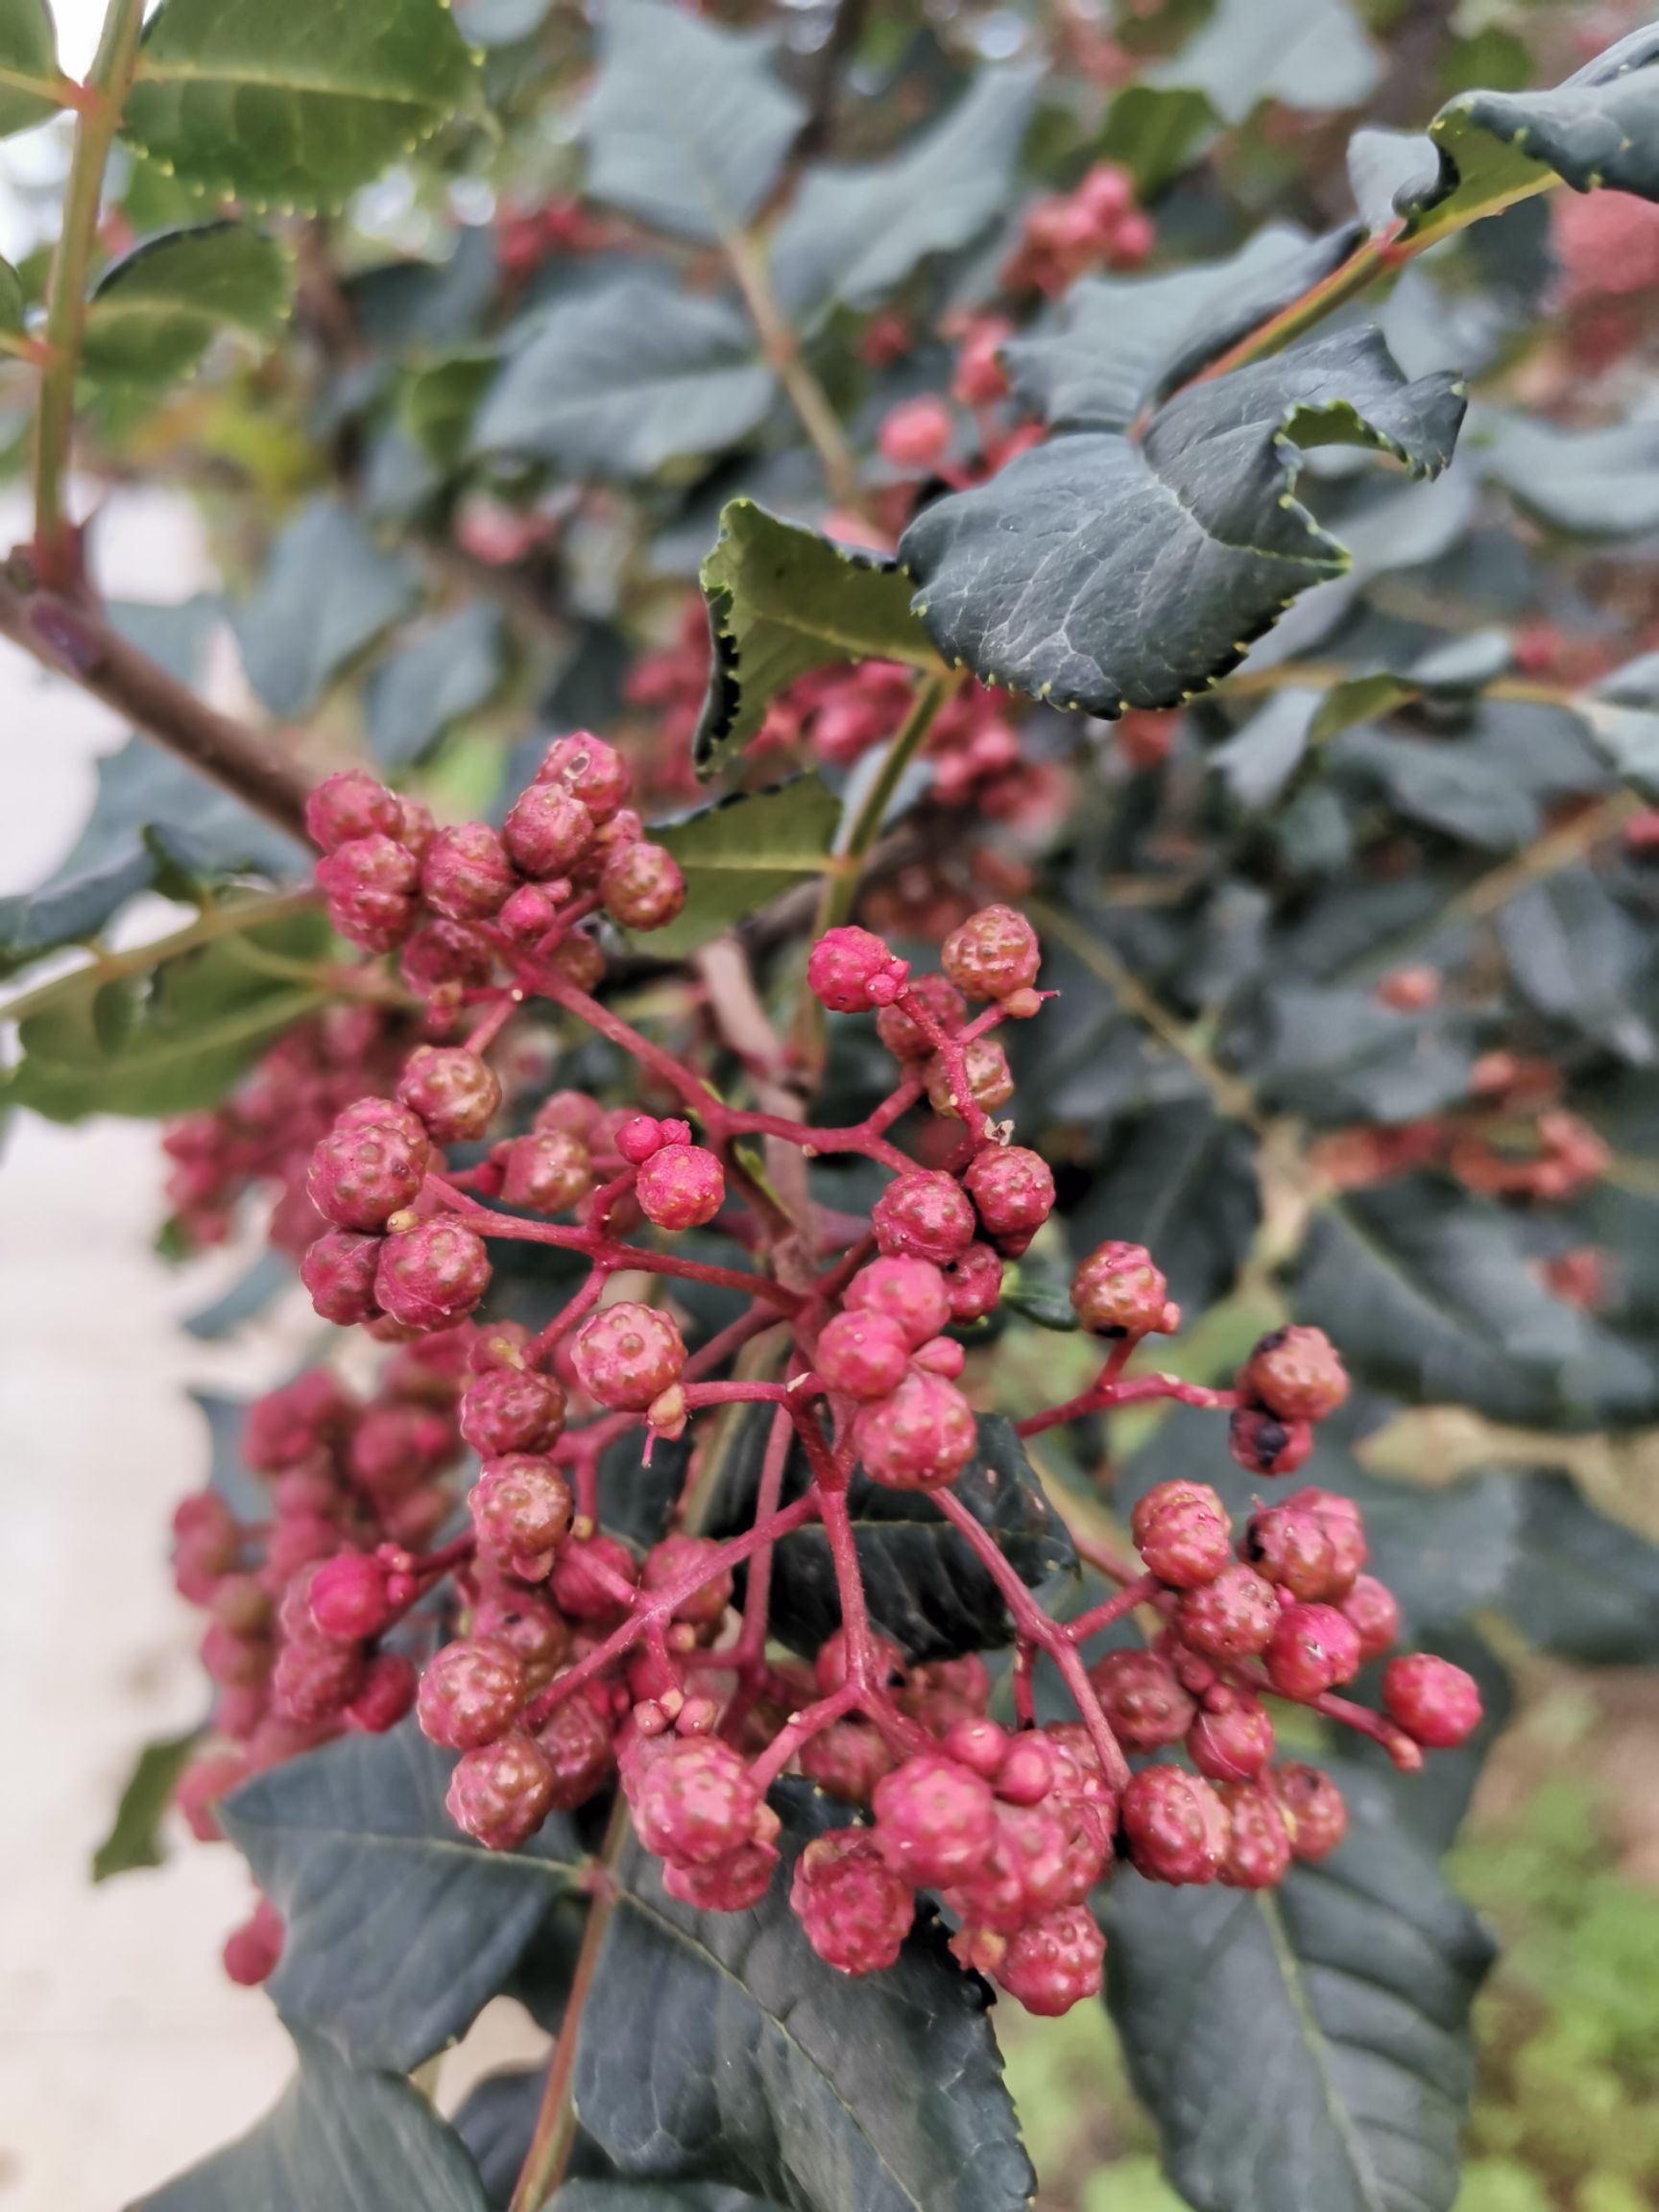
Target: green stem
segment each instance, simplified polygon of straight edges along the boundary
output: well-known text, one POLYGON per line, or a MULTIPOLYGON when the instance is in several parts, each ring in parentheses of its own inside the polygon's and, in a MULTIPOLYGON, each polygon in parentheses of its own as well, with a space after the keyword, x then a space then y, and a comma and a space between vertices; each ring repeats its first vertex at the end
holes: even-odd
POLYGON ((941 709, 958 680, 941 676, 924 685, 915 696, 911 711, 891 743, 843 839, 824 885, 815 925, 815 935, 848 922, 855 903, 866 861, 878 837, 895 793, 905 771, 925 742, 941 709))
POLYGON ((117 953, 97 953, 91 962, 0 1005, 0 1022, 15 1022, 40 1011, 92 980, 101 985, 145 972, 177 955, 265 924, 282 921, 315 907, 319 897, 313 888, 209 905, 195 920, 170 935, 117 953))
POLYGON ((45 579, 57 589, 66 589, 76 580, 73 542, 62 504, 84 316, 87 273, 97 233, 106 166, 135 68, 144 0, 110 0, 87 86, 98 96, 84 106, 78 117, 60 228, 47 292, 44 336, 48 353, 42 373, 36 417, 34 472, 36 554, 45 579))

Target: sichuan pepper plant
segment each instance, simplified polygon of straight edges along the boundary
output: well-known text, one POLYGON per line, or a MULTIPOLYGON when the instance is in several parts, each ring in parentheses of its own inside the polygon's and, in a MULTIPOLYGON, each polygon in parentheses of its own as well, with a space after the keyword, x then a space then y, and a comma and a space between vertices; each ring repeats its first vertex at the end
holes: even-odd
POLYGON ((518 2212, 1002 2212, 1035 2191, 997 2055, 1000 2021, 1106 2001, 1179 2194, 1201 2212, 1447 2212, 1490 1937, 1438 1876, 1530 1648, 1588 1665, 1653 1662, 1659 1568, 1628 1474, 1659 1411, 1654 1263, 1659 452, 1649 420, 1659 216, 1659 35, 1607 8, 1461 32, 1438 11, 1221 0, 1214 9, 705 12, 646 0, 360 0, 352 10, 114 0, 87 80, 63 75, 43 0, 0 9, 0 129, 59 132, 68 166, 50 237, 0 278, 10 415, 35 523, 0 576, 0 631, 132 724, 70 859, 0 915, 12 998, 11 1103, 162 1119, 170 1253, 264 1243, 196 1331, 222 1335, 281 1297, 307 1315, 303 1364, 244 1408, 214 1401, 212 1479, 180 1482, 172 1572, 203 1621, 203 1726, 142 1756, 97 1870, 155 1863, 161 1806, 250 1863, 251 1905, 224 1964, 269 1993, 297 2046, 293 2087, 253 2132, 145 2201, 159 2212, 253 2205, 518 2212), (104 602, 89 484, 138 480, 198 498, 229 585, 180 609, 104 602), (550 2055, 438 2115, 429 2065, 501 1993, 550 2032, 550 2055), (188 909, 166 935, 108 940, 141 892, 188 909), (209 644, 230 629, 249 710, 204 688, 209 644))

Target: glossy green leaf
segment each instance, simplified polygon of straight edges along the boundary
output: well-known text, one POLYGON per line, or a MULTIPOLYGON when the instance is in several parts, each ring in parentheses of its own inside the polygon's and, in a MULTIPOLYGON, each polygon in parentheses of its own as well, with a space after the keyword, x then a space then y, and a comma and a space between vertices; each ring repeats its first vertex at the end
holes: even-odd
POLYGON ((1134 83, 1120 88, 1112 102, 1098 146, 1100 157, 1124 167, 1135 180, 1142 201, 1148 201, 1198 157, 1216 131, 1216 115, 1202 91, 1134 83))
POLYGON ((910 588, 893 564, 773 516, 748 499, 731 503, 722 514, 720 537, 701 566, 701 584, 709 608, 714 653, 709 695, 693 745, 700 773, 708 775, 757 733, 770 702, 805 673, 829 664, 882 658, 935 671, 940 661, 910 607, 910 588))
POLYGON ((470 102, 475 82, 471 56, 443 0, 354 0, 348 10, 329 0, 166 0, 147 26, 122 130, 136 147, 190 183, 264 204, 313 208, 335 206, 470 102))
POLYGON ((588 192, 664 231, 709 242, 742 228, 764 204, 805 118, 805 108, 773 75, 774 40, 765 34, 727 31, 663 0, 613 0, 601 20, 598 76, 581 128, 589 156, 588 192))
POLYGON ((140 245, 104 273, 87 303, 83 348, 84 364, 90 374, 103 379, 147 383, 172 380, 195 366, 223 330, 262 345, 275 337, 286 314, 291 275, 288 256, 276 242, 238 223, 225 222, 169 233, 140 245))
MULTIPOLYGON (((271 1041, 325 1001, 323 990, 264 973, 241 958, 233 936, 170 959, 148 978, 132 977, 131 1018, 113 1049, 96 1006, 103 987, 95 970, 66 977, 50 1000, 18 1024, 20 1056, 5 1080, 4 1096, 53 1119, 70 1121, 95 1112, 150 1118, 186 1113, 216 1103, 229 1085, 271 1041)), ((318 957, 331 941, 320 915, 305 914, 285 923, 262 925, 246 932, 251 943, 287 958, 318 957)))
POLYGON ((1277 1891, 1163 1887, 1120 1868, 1105 1897, 1109 1998, 1134 2081, 1159 2126, 1166 2171, 1194 2212, 1285 2212, 1289 2205, 1328 2212, 1449 2212, 1458 2189, 1458 2143, 1473 2080, 1470 2006, 1493 1955, 1492 1941, 1469 1909, 1444 1887, 1431 1855, 1398 1824, 1386 1785, 1354 1768, 1342 1771, 1353 1815, 1347 1840, 1320 1865, 1298 1864, 1277 1891))
POLYGON ((1018 456, 984 486, 943 498, 918 515, 901 541, 900 559, 918 583, 915 605, 940 650, 986 682, 1028 692, 1049 704, 1105 715, 1180 704, 1228 672, 1303 589, 1344 572, 1350 556, 1293 495, 1302 446, 1332 442, 1383 450, 1417 474, 1435 474, 1448 463, 1464 409, 1460 387, 1446 375, 1407 382, 1373 329, 1347 330, 1177 395, 1153 419, 1141 444, 1108 432, 1073 432, 1018 456))
POLYGON ((1176 56, 1144 73, 1149 85, 1201 90, 1222 121, 1240 124, 1263 99, 1307 111, 1357 107, 1366 99, 1381 78, 1382 60, 1346 0, 1218 0, 1207 24, 1176 56))
POLYGON ((297 2035, 299 2075, 273 2110, 241 2139, 129 2208, 131 2212, 491 2212, 477 2171, 457 2136, 409 2082, 384 2073, 352 2070, 320 2037, 297 2035))
POLYGON ((95 1885, 123 1872, 162 1864, 165 1856, 160 1839, 160 1824, 171 1804, 176 1784, 199 1740, 201 1731, 194 1728, 178 1737, 148 1743, 138 1753, 120 1796, 109 1831, 95 1850, 91 1863, 91 1878, 95 1885))
POLYGON ((1351 228, 1313 238, 1294 225, 1268 225, 1226 260, 1156 275, 1088 277, 1073 285, 1059 304, 1052 328, 1010 343, 1003 351, 1018 397, 1054 429, 1128 428, 1146 407, 1159 401, 1340 263, 1356 236, 1351 228))
POLYGON ((407 2071, 458 2036, 503 1984, 557 1891, 571 1882, 584 1856, 567 1819, 553 1815, 523 1851, 488 1852, 458 1831, 443 1804, 454 1760, 432 1747, 411 1719, 387 1736, 351 1736, 258 1776, 225 1801, 221 1821, 286 1923, 288 1938, 269 1990, 288 2026, 325 2037, 354 2063, 407 2071))
POLYGON ((1037 95, 1038 74, 1028 67, 986 68, 944 117, 887 160, 867 165, 813 167, 771 241, 771 276, 776 297, 788 317, 809 325, 836 302, 868 309, 888 298, 926 258, 968 249, 1005 211, 1022 141, 1037 95))
POLYGON ((382 551, 353 513, 326 497, 310 503, 279 538, 265 573, 252 596, 232 610, 232 619, 249 680, 263 703, 276 714, 296 717, 308 713, 343 666, 417 604, 420 590, 413 565, 403 554, 382 551))
POLYGON ((54 85, 60 77, 55 28, 47 0, 0 0, 0 136, 6 136, 44 122, 60 111, 60 103, 49 93, 34 90, 34 85, 54 85))
POLYGON ((1435 1177, 1414 1177, 1342 1195, 1315 1217, 1291 1287, 1296 1318, 1324 1326, 1359 1380, 1417 1403, 1465 1403, 1500 1421, 1580 1428, 1650 1417, 1659 1403, 1659 1377, 1650 1357, 1581 1311, 1554 1299, 1530 1271, 1511 1214, 1435 1177))
POLYGON ((575 474, 626 479, 650 475, 673 461, 723 450, 743 439, 762 421, 773 401, 777 384, 743 312, 726 300, 687 292, 658 278, 631 274, 555 306, 507 359, 481 407, 472 437, 474 451, 542 459, 575 474))
POLYGON ((699 1913, 665 1895, 658 1863, 633 1845, 620 1866, 622 1888, 584 2014, 576 2063, 575 2104, 583 2126, 629 2179, 671 2184, 715 2177, 800 2212, 912 2212, 935 2206, 956 2212, 1017 2212, 1028 2203, 1035 2181, 1019 2139, 979 1984, 953 1967, 940 1924, 926 1916, 892 1970, 859 1980, 838 1976, 814 1957, 787 1902, 792 1863, 806 1838, 837 1816, 798 1785, 784 1785, 774 1797, 784 1816, 781 1864, 761 1906, 743 1914, 699 1913))
MULTIPOLYGON (((858 1471, 848 1495, 855 1540, 872 1620, 917 1662, 1011 1643, 1012 1625, 1003 1599, 987 1573, 926 1496, 878 1485, 858 1471)), ((1022 1579, 1034 1588, 1076 1568, 1074 1549, 1011 1425, 998 1415, 980 1416, 978 1450, 952 1487, 957 1498, 992 1535, 1022 1579)), ((774 1556, 771 1614, 774 1634, 804 1655, 813 1653, 841 1621, 834 1572, 823 1529, 815 1526, 793 1532, 780 1543, 774 1556)), ((724 1468, 712 1524, 719 1534, 751 1526, 769 1422, 758 1416, 745 1423, 724 1468)), ((805 1489, 809 1470, 793 1452, 785 1472, 784 1502, 805 1489)))
POLYGON ((1504 1610, 1536 1647, 1582 1664, 1649 1668, 1659 1661, 1659 1549, 1636 1530, 1597 1511, 1565 1472, 1537 1475, 1524 1481, 1522 1517, 1516 1552, 1502 1601, 1504 1610))
POLYGON ((371 748, 382 768, 395 771, 419 762, 454 725, 484 709, 500 689, 507 673, 506 629, 499 609, 477 603, 441 620, 379 665, 367 688, 366 709, 371 748))
POLYGON ((815 773, 768 791, 734 795, 680 822, 654 827, 651 836, 674 854, 686 879, 686 906, 667 927, 650 932, 645 946, 654 953, 675 959, 711 940, 795 885, 822 875, 829 864, 842 805, 815 773))
POLYGON ((1653 199, 1659 194, 1659 27, 1650 24, 1632 33, 1549 91, 1465 91, 1445 105, 1429 128, 1428 145, 1438 167, 1427 162, 1397 189, 1393 203, 1412 234, 1422 235, 1458 227, 1562 180, 1579 191, 1606 187, 1653 199))

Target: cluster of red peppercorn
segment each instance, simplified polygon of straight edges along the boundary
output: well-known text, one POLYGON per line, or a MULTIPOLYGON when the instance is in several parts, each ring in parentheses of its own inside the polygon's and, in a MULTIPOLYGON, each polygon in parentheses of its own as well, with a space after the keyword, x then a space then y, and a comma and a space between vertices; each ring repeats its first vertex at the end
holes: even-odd
POLYGON ((1052 298, 1064 294, 1083 273, 1094 268, 1136 270, 1147 259, 1157 239, 1153 219, 1136 204, 1134 180, 1127 171, 1108 162, 1093 167, 1071 193, 1040 198, 1024 215, 1020 247, 1001 273, 1004 287, 1013 294, 1036 289, 1052 298))
MULTIPOLYGON (((192 1767, 181 1793, 202 1829, 231 1781, 347 1727, 384 1729, 407 1714, 456 1761, 446 1801, 456 1824, 490 1848, 517 1848, 548 1817, 618 1784, 673 1896, 707 1910, 747 1910, 767 1891, 780 1857, 769 1786, 792 1765, 869 1818, 813 1839, 797 1860, 790 1897, 810 1943, 838 1971, 876 1971, 898 1956, 920 1891, 936 1892, 957 1923, 956 1955, 1034 2009, 1058 2012, 1099 1987, 1103 1941, 1085 1901, 1120 1853, 1154 1880, 1262 1885, 1339 1839, 1341 1798, 1312 1768, 1273 1766, 1268 1692, 1366 1729, 1405 1766, 1474 1726, 1479 1706, 1469 1679, 1429 1656, 1392 1662, 1379 1718, 1334 1696, 1398 1626, 1350 1504, 1314 1490, 1255 1514, 1238 1548, 1214 1491, 1166 1483, 1140 1502, 1119 1596, 1066 1626, 1046 1614, 951 1492, 979 1441, 961 1334, 998 1306, 1004 1267, 1041 1234, 1056 1203, 1049 1166, 993 1118, 1014 1092, 998 1026, 1042 1011, 1037 935, 1012 907, 982 907, 946 938, 940 974, 917 975, 869 928, 831 928, 810 950, 806 984, 828 1011, 869 1016, 899 1067, 894 1094, 854 1129, 821 1130, 733 1107, 596 1001, 562 958, 621 854, 634 885, 656 864, 635 831, 605 840, 627 794, 615 756, 592 738, 563 739, 503 830, 392 835, 393 799, 362 776, 334 779, 316 795, 321 879, 362 941, 409 952, 423 932, 471 932, 479 978, 439 1010, 481 1009, 469 1042, 411 1051, 393 1096, 349 1104, 315 1146, 307 1188, 328 1226, 301 1265, 319 1313, 396 1346, 368 1407, 315 1371, 252 1408, 246 1455, 272 1484, 274 1520, 256 1535, 206 1493, 180 1510, 179 1586, 215 1614, 204 1656, 221 1687, 217 1749, 192 1767), (1016 1636, 1013 1730, 990 1718, 991 1676, 975 1654, 912 1669, 869 1628, 843 1492, 855 1465, 879 1485, 930 1495, 1004 1588, 1016 1636), (805 1448, 811 1488, 723 1544, 675 1529, 643 1555, 598 1523, 597 1455, 629 1429, 678 1438, 702 1408, 749 1401, 770 1408, 779 1442, 805 1448), (748 1276, 619 1240, 640 1221, 670 1237, 747 1216, 749 1186, 733 1140, 760 1135, 870 1157, 891 1177, 823 1275, 748 1276), (486 1053, 521 999, 539 990, 630 1050, 707 1125, 612 1107, 569 1090, 543 1100, 528 1132, 489 1142, 503 1098, 486 1053), (807 1518, 822 1520, 837 1568, 844 1623, 807 1670, 769 1654, 764 1595, 734 1612, 735 1568, 807 1518), (591 1273, 543 1332, 469 1320, 491 1279, 486 1236, 541 1238, 586 1254, 591 1273), (753 1285, 749 1317, 691 1358, 672 1311, 604 1288, 620 1269, 753 1285), (786 1381, 722 1380, 736 1345, 787 1320, 786 1381), (1079 1645, 1142 1609, 1160 1620, 1153 1648, 1083 1665, 1079 1645), (1039 1652, 1059 1664, 1081 1718, 1038 1728, 1030 1671, 1039 1652), (387 890, 381 848, 421 853, 415 889, 387 890), (481 1460, 464 1513, 445 1478, 466 1444, 481 1460), (923 1166, 887 1134, 925 1106, 923 1166), (1196 1769, 1126 1761, 1182 1741, 1196 1769), (465 1170, 445 1158, 454 1143, 483 1148, 465 1170)), ((1090 1391, 1022 1425, 1029 1431, 1133 1398, 1178 1396, 1228 1410, 1233 1456, 1260 1477, 1290 1473, 1348 1384, 1319 1331, 1288 1328, 1262 1341, 1229 1392, 1122 1372, 1132 1352, 1180 1320, 1147 1251, 1109 1241, 1077 1268, 1071 1299, 1106 1361, 1090 1391)), ((269 1970, 281 1936, 266 1907, 231 1943, 233 1972, 269 1970)))

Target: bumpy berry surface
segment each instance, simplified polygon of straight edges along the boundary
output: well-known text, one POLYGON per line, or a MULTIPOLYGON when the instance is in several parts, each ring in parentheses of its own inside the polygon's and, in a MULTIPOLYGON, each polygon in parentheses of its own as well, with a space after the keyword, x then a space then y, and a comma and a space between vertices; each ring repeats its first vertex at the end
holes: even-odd
POLYGON ((1111 1240, 1098 1246, 1077 1268, 1071 1287, 1072 1304, 1085 1329, 1104 1335, 1142 1334, 1161 1329, 1167 1303, 1167 1283, 1143 1247, 1111 1240))
POLYGON ((1320 1770, 1299 1762, 1270 1769, 1267 1783, 1284 1817, 1294 1858, 1315 1863, 1335 1849, 1347 1832, 1348 1818, 1346 1804, 1336 1785, 1320 1770))
POLYGON ((1035 984, 1041 957, 1037 934, 1027 920, 1009 906, 996 905, 978 910, 945 941, 941 959, 949 979, 970 998, 1000 999, 1035 984))
POLYGON ((489 1286, 491 1268, 486 1245, 473 1232, 451 1220, 437 1219, 387 1238, 379 1255, 375 1282, 375 1299, 388 1316, 415 1330, 442 1330, 471 1312, 489 1286))
POLYGON ((533 1557, 552 1551, 569 1532, 575 1509, 570 1484, 559 1468, 544 1456, 519 1452, 487 1459, 467 1503, 480 1544, 501 1558, 533 1557))
POLYGON ((491 1743, 465 1752, 453 1771, 445 1797, 446 1808, 458 1827, 490 1849, 510 1850, 519 1847, 539 1829, 552 1805, 553 1768, 547 1754, 534 1737, 514 1729, 491 1743))
POLYGON ((1392 1719, 1419 1743, 1435 1748, 1451 1748, 1464 1742, 1479 1725, 1483 1712, 1479 1688, 1472 1676, 1452 1663, 1427 1653, 1405 1655, 1392 1660, 1383 1673, 1382 1705, 1392 1719))
POLYGON ((669 1317, 637 1303, 621 1302, 589 1318, 578 1334, 573 1349, 575 1366, 584 1387, 600 1405, 618 1410, 642 1410, 677 1380, 685 1365, 685 1351, 678 1330, 669 1317))
POLYGON ((810 1840, 798 1859, 792 1879, 790 1901, 812 1949, 827 1965, 848 1975, 865 1975, 894 1964, 915 1915, 913 1892, 889 1865, 873 1836, 863 1829, 833 1831, 810 1840))
POLYGON ((895 1489, 930 1489, 951 1481, 973 1455, 977 1444, 977 1431, 971 1407, 949 1380, 912 1368, 888 1399, 861 1409, 854 1424, 854 1436, 864 1467, 874 1479, 895 1489))
POLYGON ((815 1365, 830 1388, 862 1401, 881 1399, 893 1393, 904 1376, 913 1347, 898 1322, 882 1312, 854 1310, 832 1317, 821 1333, 815 1354, 815 1365))
POLYGON ((1327 1604, 1297 1602, 1282 1611, 1262 1656, 1274 1689, 1290 1698, 1310 1700, 1350 1680, 1359 1668, 1361 1656, 1359 1634, 1342 1612, 1327 1604))
POLYGON ((638 1835, 648 1849, 671 1863, 706 1865, 730 1855, 752 1839, 761 1800, 738 1752, 718 1739, 691 1737, 637 1744, 623 1765, 623 1783, 638 1835))
POLYGON ((419 1724, 431 1741, 445 1749, 466 1750, 490 1743, 505 1732, 518 1709, 526 1687, 524 1667, 517 1652, 504 1643, 482 1639, 446 1645, 427 1665, 421 1677, 418 1702, 419 1724))
POLYGON ((1231 1662, 1251 1657, 1265 1649, 1278 1624, 1280 1610, 1271 1585, 1251 1568, 1239 1564, 1227 1567, 1213 1581, 1185 1593, 1174 1613, 1175 1630, 1185 1644, 1210 1658, 1231 1662))
POLYGON ((1208 1782, 1172 1767, 1148 1767, 1132 1775, 1121 1807, 1122 1826, 1132 1863, 1148 1879, 1178 1885, 1207 1884, 1218 1878, 1227 1852, 1229 1828, 1225 1807, 1208 1782))
POLYGON ((1046 1912, 1029 1922, 1011 1936, 992 1971, 999 1985, 1033 2014, 1058 2017, 1082 2001, 1098 1996, 1102 1985, 1106 1938, 1092 1914, 1082 1904, 1046 1912))
POLYGON ((1149 1651, 1125 1650, 1110 1652, 1091 1669, 1090 1676, 1116 1735, 1124 1745, 1135 1750, 1154 1750, 1181 1741, 1191 1724, 1197 1708, 1166 1661, 1149 1651))
POLYGON ((994 1843, 997 1828, 996 1802, 989 1785, 978 1775, 940 1754, 923 1754, 907 1759, 877 1784, 874 1793, 877 1839, 888 1863, 913 1887, 944 1887, 971 1873, 994 1843))
POLYGON ((1336 1410, 1348 1397, 1348 1378, 1329 1338, 1318 1328, 1298 1326, 1276 1331, 1259 1341, 1239 1376, 1240 1388, 1285 1422, 1318 1422, 1336 1410))
POLYGON ((706 1148, 689 1143, 673 1143, 659 1148, 640 1168, 635 1193, 645 1217, 661 1229, 676 1233, 705 1225, 715 1217, 725 1200, 725 1178, 719 1160, 706 1148))
POLYGON ((1148 1570, 1172 1588, 1194 1589, 1214 1580, 1231 1560, 1231 1526, 1218 1494, 1203 1485, 1171 1482, 1158 1485, 1136 1503, 1132 1524, 1135 1542, 1148 1570))
POLYGON ((959 1258, 973 1240, 976 1224, 973 1209, 956 1181, 943 1173, 917 1168, 899 1175, 885 1188, 872 1209, 871 1222, 881 1251, 888 1256, 924 1260, 940 1268, 959 1258))
POLYGON ((832 929, 818 939, 808 956, 807 986, 829 1011, 849 1014, 862 1012, 878 1003, 889 1003, 907 972, 905 963, 897 960, 883 940, 864 928, 850 926, 832 929), (885 999, 877 995, 886 989, 885 999))

